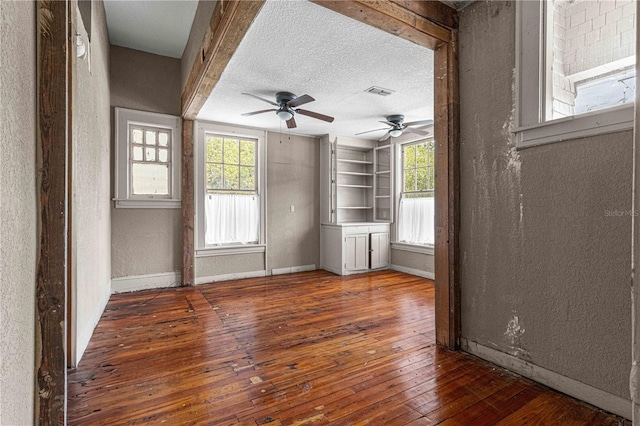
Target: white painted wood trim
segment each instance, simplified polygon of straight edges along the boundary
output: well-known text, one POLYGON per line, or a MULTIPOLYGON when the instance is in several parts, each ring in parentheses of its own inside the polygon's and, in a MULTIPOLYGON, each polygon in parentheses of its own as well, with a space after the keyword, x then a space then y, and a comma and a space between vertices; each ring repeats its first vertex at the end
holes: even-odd
POLYGON ((630 419, 632 411, 632 405, 631 401, 618 396, 535 365, 505 353, 462 338, 461 342, 462 350, 490 362, 559 391, 617 415, 630 419))
POLYGON ((435 247, 433 246, 410 244, 399 242, 391 242, 391 249, 417 253, 434 256, 435 252, 435 247))
POLYGON ((212 283, 213 282, 225 281, 232 280, 249 278, 264 277, 268 275, 266 270, 255 271, 245 272, 226 274, 211 276, 200 277, 196 277, 195 282, 196 285, 212 283))
POLYGON ((414 268, 410 268, 398 265, 391 264, 390 269, 397 271, 406 273, 426 278, 434 280, 436 275, 432 272, 415 269, 414 268))
POLYGON ((111 294, 135 291, 159 288, 176 287, 180 286, 181 280, 181 272, 169 272, 165 273, 120 277, 111 279, 111 294))
POLYGON ((293 273, 300 272, 312 271, 318 269, 314 263, 309 265, 297 266, 281 268, 275 268, 271 270, 271 275, 277 275, 293 273))

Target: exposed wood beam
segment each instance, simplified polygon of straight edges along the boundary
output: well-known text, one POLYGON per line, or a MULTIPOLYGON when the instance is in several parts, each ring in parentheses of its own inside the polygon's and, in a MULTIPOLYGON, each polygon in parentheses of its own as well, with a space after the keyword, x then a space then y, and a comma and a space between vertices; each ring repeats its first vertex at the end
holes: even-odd
POLYGON ((459 21, 457 11, 451 7, 439 1, 413 0, 391 0, 392 2, 397 4, 436 24, 452 29, 458 29, 459 21))
POLYGON ((182 276, 182 286, 192 286, 194 283, 194 186, 193 127, 194 121, 183 119, 182 124, 182 189, 181 193, 182 201, 182 229, 183 251, 182 276))
POLYGON ((182 94, 182 117, 193 121, 208 98, 242 39, 264 3, 264 0, 231 0, 227 1, 219 0, 214 11, 209 27, 206 32, 199 51, 191 70, 186 84, 182 94))
POLYGON ((67 227, 68 214, 66 208, 68 204, 67 159, 67 143, 68 96, 67 76, 68 54, 70 46, 68 34, 69 1, 39 0, 37 4, 37 130, 36 136, 38 165, 39 204, 38 209, 39 248, 36 283, 37 320, 36 345, 39 349, 36 354, 37 378, 35 397, 37 425, 65 424, 66 359, 65 355, 66 329, 66 309, 67 227))
POLYGON ((450 38, 450 31, 446 28, 431 21, 424 17, 389 0, 367 1, 321 0, 311 0, 315 3, 339 13, 425 47, 435 50, 438 44, 443 41, 448 42, 450 38))

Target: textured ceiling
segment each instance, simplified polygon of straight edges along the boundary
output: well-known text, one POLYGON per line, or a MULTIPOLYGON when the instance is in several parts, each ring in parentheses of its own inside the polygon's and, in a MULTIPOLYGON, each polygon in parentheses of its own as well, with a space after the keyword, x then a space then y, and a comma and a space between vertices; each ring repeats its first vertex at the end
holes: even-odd
POLYGON ((188 38, 198 2, 197 0, 105 0, 104 4, 110 40, 111 44, 175 58, 181 57, 188 38))
MULTIPOLYGON (((286 126, 273 112, 242 118, 241 113, 273 108, 268 104, 240 93, 248 92, 274 101, 277 91, 288 91, 299 95, 308 94, 317 99, 301 108, 336 117, 331 124, 305 116, 295 115, 298 127, 290 133, 309 135, 335 134, 352 136, 356 133, 384 127, 378 121, 391 114, 404 114, 406 122, 433 118, 433 52, 427 49, 304 0, 269 0, 265 4, 235 53, 198 117, 205 120, 250 126, 277 131, 286 131, 286 126), (392 95, 385 97, 364 92, 373 85, 396 91, 392 95)), ((361 136, 371 138, 380 138, 384 131, 361 136)))

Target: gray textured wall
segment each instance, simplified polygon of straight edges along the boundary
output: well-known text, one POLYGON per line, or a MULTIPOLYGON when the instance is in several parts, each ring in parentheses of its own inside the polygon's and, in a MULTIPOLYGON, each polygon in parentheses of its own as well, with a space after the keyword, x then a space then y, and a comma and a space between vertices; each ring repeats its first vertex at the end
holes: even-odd
MULTIPOLYGON (((76 360, 80 359, 109 298, 111 273, 110 168, 110 136, 109 43, 103 1, 94 1, 92 5, 92 33, 89 56, 83 59, 75 58, 73 63, 72 94, 73 192, 71 200, 72 232, 71 247, 75 261, 71 263, 75 282, 74 298, 76 315, 76 360)), ((71 8, 75 16, 74 24, 77 32, 84 33, 79 12, 74 1, 71 8)))
POLYGON ((195 258, 195 273, 196 277, 210 277, 214 276, 248 272, 265 271, 264 253, 248 253, 250 254, 230 255, 195 258))
MULTIPOLYGON (((117 209, 112 207, 112 250, 112 278, 161 273, 181 270, 182 259, 181 236, 181 209, 117 209)), ((111 106, 175 115, 180 115, 180 60, 111 45, 110 62, 111 106)))
POLYGON ((435 272, 434 263, 434 256, 429 254, 416 253, 403 250, 391 249, 391 263, 394 265, 410 268, 425 272, 433 273, 435 272))
POLYGON ((201 53, 199 49, 207 29, 208 29, 211 18, 217 2, 216 0, 201 0, 198 4, 187 43, 183 52, 181 60, 181 88, 184 88, 190 72, 195 60, 200 57, 201 53))
POLYGON ((0 425, 33 424, 34 414, 35 294, 37 244, 36 225, 36 141, 36 89, 35 84, 36 52, 35 4, 31 2, 13 1, 2 1, 0 5, 0 100, 0 159, 3 165, 0 169, 0 262, 0 396, 0 425))
POLYGON ((315 264, 319 268, 320 245, 319 241, 320 233, 319 159, 320 157, 319 142, 317 138, 306 137, 269 132, 267 139, 268 143, 267 156, 268 189, 267 193, 268 243, 268 265, 269 269, 315 264), (290 205, 294 206, 294 213, 290 212, 290 205))
POLYGON ((515 51, 515 2, 473 2, 461 12, 460 47, 461 162, 461 257, 462 337, 513 355, 555 372, 628 399, 631 346, 630 267, 631 219, 628 215, 612 216, 606 213, 631 209, 632 135, 630 131, 518 150, 509 129, 513 124, 515 51), (509 327, 517 318, 522 333, 509 333, 509 327))

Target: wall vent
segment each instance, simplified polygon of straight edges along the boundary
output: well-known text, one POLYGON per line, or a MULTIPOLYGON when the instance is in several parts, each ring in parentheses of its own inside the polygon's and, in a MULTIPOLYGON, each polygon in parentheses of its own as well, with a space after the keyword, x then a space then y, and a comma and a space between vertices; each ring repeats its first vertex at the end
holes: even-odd
POLYGON ((365 92, 374 94, 382 96, 388 96, 394 93, 395 93, 395 91, 390 89, 387 89, 375 86, 373 86, 365 90, 365 92))

